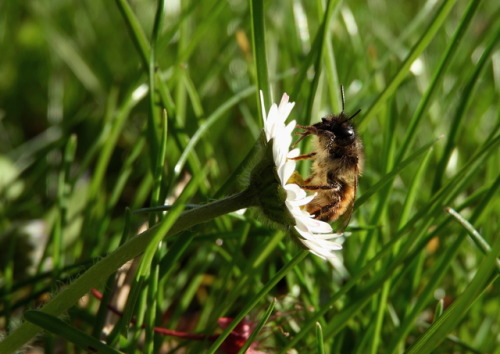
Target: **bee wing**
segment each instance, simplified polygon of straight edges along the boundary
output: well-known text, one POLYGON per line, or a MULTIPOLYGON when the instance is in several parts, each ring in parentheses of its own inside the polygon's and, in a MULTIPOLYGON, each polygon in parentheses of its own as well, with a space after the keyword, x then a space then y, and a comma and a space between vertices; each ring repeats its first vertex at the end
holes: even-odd
POLYGON ((337 220, 338 230, 337 232, 343 232, 348 225, 352 216, 354 207, 355 200, 357 192, 358 178, 357 167, 356 170, 354 185, 354 197, 348 206, 345 213, 339 217, 338 222, 337 220))

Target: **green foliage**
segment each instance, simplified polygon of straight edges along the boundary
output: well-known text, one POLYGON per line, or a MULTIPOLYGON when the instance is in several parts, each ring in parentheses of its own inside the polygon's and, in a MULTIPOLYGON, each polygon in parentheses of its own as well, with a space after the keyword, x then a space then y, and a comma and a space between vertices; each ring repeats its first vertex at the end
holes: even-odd
MULTIPOLYGON (((32 338, 42 325, 48 331, 31 344, 52 352, 56 346, 69 353, 101 343, 105 350, 134 353, 239 351, 238 333, 248 324, 247 347, 273 353, 292 349, 325 353, 492 352, 499 346, 498 255, 500 161, 499 74, 500 5, 495 2, 441 0, 424 2, 357 1, 177 1, 126 0, 81 2, 60 0, 0 3, 0 309, 1 353, 13 351, 32 338), (220 206, 180 214, 187 203, 201 205, 241 191, 241 175, 251 159, 262 125, 258 89, 263 90, 266 108, 286 91, 296 104, 290 118, 304 125, 341 110, 339 85, 346 87, 346 112, 363 111, 355 118, 365 149, 365 166, 358 190, 358 201, 340 259, 347 273, 295 246, 285 232, 262 222, 250 208, 244 215, 220 206), (167 204, 175 206, 167 212, 133 213, 137 209, 167 204), (120 265, 141 253, 142 257, 118 272, 120 265), (88 292, 94 287, 104 294, 100 300, 88 292), (122 317, 106 318, 118 306, 122 317), (28 311, 50 301, 41 312, 28 311), (236 319, 222 325, 223 318, 236 319), (453 208, 452 217, 444 209, 453 208)), ((305 139, 300 150, 311 151, 310 141, 305 139)), ((307 172, 309 163, 299 162, 299 170, 307 172)))

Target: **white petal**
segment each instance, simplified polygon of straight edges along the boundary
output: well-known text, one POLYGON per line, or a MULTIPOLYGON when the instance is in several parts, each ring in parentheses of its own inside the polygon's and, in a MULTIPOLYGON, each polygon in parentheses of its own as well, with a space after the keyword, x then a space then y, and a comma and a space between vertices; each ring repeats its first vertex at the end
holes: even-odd
POLYGON ((280 118, 278 108, 275 103, 274 105, 273 103, 270 110, 267 118, 269 122, 270 126, 271 137, 276 137, 278 132, 282 127, 282 123, 281 125, 280 118))
POLYGON ((306 224, 304 223, 302 218, 295 218, 296 223, 295 228, 299 233, 301 235, 305 238, 311 238, 312 236, 312 234, 306 224))
POLYGON ((283 124, 290 113, 293 108, 295 104, 296 103, 290 103, 288 102, 289 98, 287 94, 283 94, 282 99, 279 106, 280 115, 284 118, 283 120, 283 124))
POLYGON ((298 148, 296 148, 292 150, 288 153, 287 158, 292 159, 290 158, 294 158, 300 155, 300 149, 298 148))
MULTIPOLYGON (((344 235, 343 233, 331 233, 329 234, 315 234, 314 237, 318 239, 322 239, 327 240, 335 239, 341 237, 345 236, 344 235)), ((339 243, 341 242, 339 241, 335 241, 339 243)))
POLYGON ((305 239, 301 242, 308 245, 311 250, 317 253, 327 256, 333 251, 338 251, 342 249, 342 247, 340 244, 333 242, 321 240, 316 240, 309 238, 310 239, 305 239))
POLYGON ((293 202, 293 205, 298 206, 303 206, 308 204, 314 199, 315 195, 316 194, 307 196, 305 192, 304 193, 303 191, 304 195, 298 196, 293 200, 290 200, 290 202, 293 202))
POLYGON ((275 165, 278 167, 284 164, 287 160, 286 155, 287 155, 287 151, 285 151, 281 145, 284 142, 277 139, 273 139, 273 158, 275 162, 275 165))
POLYGON ((302 193, 306 193, 304 192, 299 192, 300 194, 297 194, 297 192, 292 190, 286 190, 287 192, 287 198, 286 202, 288 202, 298 210, 297 215, 297 217, 310 217, 310 216, 307 212, 303 211, 300 207, 307 204, 312 199, 309 197, 314 197, 312 196, 302 195, 302 193))
POLYGON ((296 126, 296 121, 294 120, 290 122, 286 125, 284 132, 285 130, 286 134, 291 135, 296 126))
POLYGON ((302 199, 307 197, 307 195, 305 191, 301 189, 298 185, 294 184, 287 184, 283 187, 287 192, 288 197, 287 200, 291 199, 296 200, 302 199))
POLYGON ((301 240, 302 243, 313 253, 323 258, 327 259, 335 256, 333 252, 333 251, 337 251, 342 249, 340 248, 335 246, 329 247, 329 245, 319 244, 313 240, 309 239, 307 240, 301 240))
POLYGON ((280 102, 280 107, 287 105, 289 101, 289 96, 285 93, 283 93, 282 98, 280 102))
POLYGON ((295 170, 296 164, 294 161, 286 161, 281 167, 280 165, 280 169, 278 172, 282 182, 282 185, 285 186, 287 182, 295 170))
POLYGON ((316 246, 319 248, 321 248, 325 250, 333 251, 337 251, 342 250, 342 245, 338 243, 330 241, 318 240, 319 241, 314 240, 313 242, 318 245, 316 246))
POLYGON ((313 233, 328 233, 332 232, 332 228, 331 225, 325 222, 319 220, 313 219, 309 219, 309 227, 313 233))
POLYGON ((269 141, 271 137, 270 133, 269 126, 267 119, 267 113, 264 104, 264 98, 262 90, 259 91, 260 96, 261 106, 261 110, 264 123, 264 129, 266 136, 266 141, 270 142, 269 141))
POLYGON ((331 225, 325 222, 318 220, 312 218, 308 213, 304 212, 306 215, 301 216, 301 221, 302 223, 307 225, 308 229, 313 233, 331 233, 332 231, 331 225))

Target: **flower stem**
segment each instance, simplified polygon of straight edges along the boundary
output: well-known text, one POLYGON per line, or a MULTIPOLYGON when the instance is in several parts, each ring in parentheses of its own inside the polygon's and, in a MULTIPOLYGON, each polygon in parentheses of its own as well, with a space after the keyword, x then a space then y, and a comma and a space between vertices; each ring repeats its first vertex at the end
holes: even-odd
MULTIPOLYGON (((55 316, 59 316, 70 308, 91 289, 96 287, 126 262, 140 255, 161 229, 162 222, 139 234, 99 261, 59 293, 50 301, 39 310, 45 313, 55 316)), ((256 205, 255 193, 250 188, 232 196, 183 212, 163 237, 170 237, 195 225, 209 221, 215 218, 240 209, 256 205)), ((0 353, 10 353, 15 351, 43 329, 29 322, 24 322, 0 343, 0 353)))
POLYGON ((258 205, 255 198, 256 194, 252 189, 247 189, 241 192, 223 199, 206 204, 187 211, 181 214, 166 236, 171 236, 198 224, 206 222, 223 215, 245 208, 258 205))

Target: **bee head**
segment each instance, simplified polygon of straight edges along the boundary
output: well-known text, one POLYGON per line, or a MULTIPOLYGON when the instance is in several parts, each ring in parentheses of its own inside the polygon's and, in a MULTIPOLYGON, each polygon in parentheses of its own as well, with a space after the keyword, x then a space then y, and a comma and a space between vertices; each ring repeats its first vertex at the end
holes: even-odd
POLYGON ((334 138, 334 143, 340 146, 346 146, 351 144, 355 141, 356 137, 356 133, 353 125, 350 121, 361 111, 359 110, 351 116, 347 117, 344 112, 337 116, 333 116, 322 118, 322 122, 318 124, 318 128, 328 131, 332 133, 334 138))

